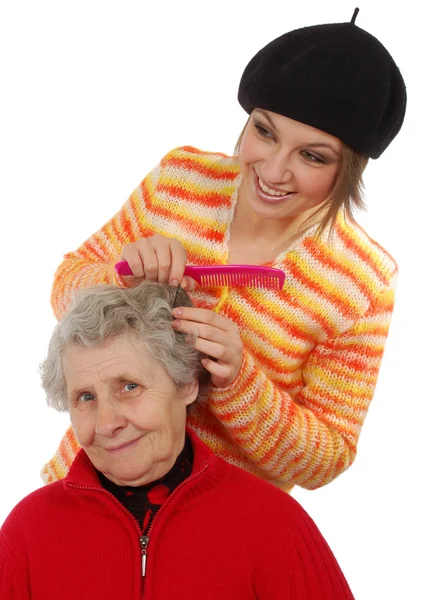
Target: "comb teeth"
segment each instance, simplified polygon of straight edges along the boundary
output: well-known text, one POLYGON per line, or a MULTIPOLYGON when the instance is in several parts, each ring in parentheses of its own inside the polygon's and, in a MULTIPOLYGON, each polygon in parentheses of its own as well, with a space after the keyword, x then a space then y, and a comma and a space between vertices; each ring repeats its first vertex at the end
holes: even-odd
POLYGON ((222 287, 226 286, 241 287, 250 287, 272 289, 276 290, 282 288, 282 282, 278 277, 266 275, 260 275, 259 277, 250 273, 225 273, 203 274, 199 277, 201 285, 208 287, 222 287))

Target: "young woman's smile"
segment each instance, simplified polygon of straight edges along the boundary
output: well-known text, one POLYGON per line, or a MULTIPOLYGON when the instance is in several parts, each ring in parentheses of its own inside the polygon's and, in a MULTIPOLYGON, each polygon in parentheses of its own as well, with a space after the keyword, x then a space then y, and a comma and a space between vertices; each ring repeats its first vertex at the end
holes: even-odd
POLYGON ((297 192, 292 191, 282 190, 271 187, 262 179, 255 170, 255 184, 256 192, 258 196, 262 201, 274 205, 283 202, 297 192))
POLYGON ((286 117, 256 108, 252 114, 243 134, 239 151, 239 161, 243 179, 239 194, 239 201, 252 215, 266 219, 296 219, 299 225, 308 216, 309 211, 319 206, 330 197, 341 165, 342 155, 342 142, 335 137, 286 117))

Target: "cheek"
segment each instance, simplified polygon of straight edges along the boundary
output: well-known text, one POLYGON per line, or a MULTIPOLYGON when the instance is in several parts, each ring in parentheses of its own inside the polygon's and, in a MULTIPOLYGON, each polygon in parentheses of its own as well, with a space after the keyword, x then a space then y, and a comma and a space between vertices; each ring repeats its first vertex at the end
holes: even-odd
POLYGON ((178 435, 181 430, 185 431, 186 407, 182 400, 176 396, 176 392, 173 391, 170 396, 170 400, 163 401, 151 406, 149 411, 144 413, 138 417, 137 422, 141 425, 157 432, 167 432, 167 436, 170 440, 174 434, 178 435))
POLYGON ((169 409, 169 407, 160 394, 155 394, 151 392, 148 396, 144 396, 138 402, 127 404, 123 407, 122 412, 128 423, 130 423, 134 426, 139 429, 152 431, 160 429, 161 425, 166 422, 169 409))
POLYGON ((69 411, 70 418, 73 429, 77 440, 82 447, 89 445, 93 438, 95 434, 95 423, 93 418, 89 415, 87 411, 83 413, 75 409, 69 411))
POLYGON ((337 169, 333 169, 332 171, 328 172, 322 169, 321 172, 314 173, 310 168, 306 169, 301 169, 299 172, 298 180, 300 180, 300 184, 305 194, 313 197, 318 200, 327 198, 333 189, 336 179, 337 173, 337 169))
POLYGON ((258 144, 254 140, 251 134, 247 132, 245 132, 239 151, 239 162, 241 169, 245 169, 248 164, 255 162, 259 159, 259 153, 258 144))

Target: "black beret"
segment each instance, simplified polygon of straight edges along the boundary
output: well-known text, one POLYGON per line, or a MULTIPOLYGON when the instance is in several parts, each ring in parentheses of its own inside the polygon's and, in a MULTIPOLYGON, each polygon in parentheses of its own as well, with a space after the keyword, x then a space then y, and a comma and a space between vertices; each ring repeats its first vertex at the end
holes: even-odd
POLYGON ((373 36, 354 24, 357 8, 351 22, 311 26, 289 32, 275 39, 259 51, 248 64, 241 78, 238 95, 241 106, 250 114, 254 108, 265 109, 304 123, 328 133, 338 138, 357 152, 367 157, 378 158, 398 133, 402 125, 406 107, 406 88, 399 69, 385 47, 373 36))

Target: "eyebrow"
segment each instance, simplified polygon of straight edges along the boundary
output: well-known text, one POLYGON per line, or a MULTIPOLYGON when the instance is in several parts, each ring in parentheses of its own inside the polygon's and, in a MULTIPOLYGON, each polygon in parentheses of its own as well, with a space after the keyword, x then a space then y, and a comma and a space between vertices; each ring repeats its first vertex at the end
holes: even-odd
POLYGON ((264 110, 260 109, 256 109, 256 113, 257 112, 263 115, 270 123, 273 128, 277 130, 278 129, 271 118, 269 114, 264 110))
POLYGON ((340 156, 340 154, 332 145, 325 143, 309 143, 305 145, 309 147, 316 147, 327 148, 331 150, 336 156, 340 156))
MULTIPOLYGON (((306 147, 319 148, 317 147, 330 149, 336 156, 340 156, 340 154, 331 144, 325 143, 320 143, 316 142, 318 143, 308 143, 307 142, 306 147)), ((256 109, 256 111, 264 116, 275 130, 278 130, 277 126, 276 126, 268 113, 264 110, 260 109, 256 109)))

